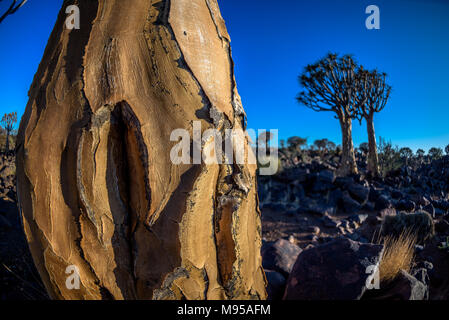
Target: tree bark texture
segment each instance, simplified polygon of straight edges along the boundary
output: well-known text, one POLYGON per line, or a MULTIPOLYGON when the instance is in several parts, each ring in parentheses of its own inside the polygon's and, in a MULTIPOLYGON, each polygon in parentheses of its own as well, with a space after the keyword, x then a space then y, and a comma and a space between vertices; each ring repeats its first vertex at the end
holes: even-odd
POLYGON ((352 136, 352 119, 348 117, 344 118, 345 119, 340 119, 340 123, 342 132, 342 153, 341 164, 339 169, 339 173, 341 176, 345 176, 358 173, 357 165, 355 158, 353 141, 352 136))
POLYGON ((229 37, 216 0, 71 0, 65 1, 29 93, 30 99, 20 125, 17 144, 17 177, 19 200, 25 231, 34 260, 49 293, 54 299, 264 299, 266 282, 260 258, 261 226, 255 178, 256 166, 231 164, 215 165, 173 165, 170 159, 170 150, 177 142, 170 142, 170 134, 175 129, 186 129, 192 134, 192 121, 201 121, 202 129, 240 129, 245 127, 245 116, 236 86, 229 37), (65 7, 74 4, 80 7, 81 29, 68 30, 65 26, 65 7), (81 284, 79 290, 68 290, 66 269, 69 265, 79 268, 81 284))
POLYGON ((367 130, 369 143, 368 162, 368 171, 373 177, 377 177, 380 175, 379 166, 377 146, 376 138, 375 133, 374 122, 373 115, 366 119, 367 125, 367 130))
POLYGON ((8 153, 10 148, 9 146, 10 132, 9 130, 6 130, 6 135, 5 148, 5 152, 8 153))

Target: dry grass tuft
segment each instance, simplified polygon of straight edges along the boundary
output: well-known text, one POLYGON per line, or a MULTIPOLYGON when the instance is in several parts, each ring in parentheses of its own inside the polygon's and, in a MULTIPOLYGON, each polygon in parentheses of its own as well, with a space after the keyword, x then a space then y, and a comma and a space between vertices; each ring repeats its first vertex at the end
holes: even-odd
POLYGON ((379 268, 381 282, 389 282, 395 279, 402 269, 403 270, 409 273, 414 259, 415 247, 417 240, 417 233, 409 229, 404 231, 398 236, 387 236, 383 238, 384 250, 381 262, 379 268))

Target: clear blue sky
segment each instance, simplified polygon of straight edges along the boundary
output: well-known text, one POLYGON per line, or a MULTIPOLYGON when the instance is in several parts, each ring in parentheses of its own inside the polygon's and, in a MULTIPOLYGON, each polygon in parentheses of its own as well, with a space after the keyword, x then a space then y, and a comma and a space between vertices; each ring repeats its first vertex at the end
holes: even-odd
MULTIPOLYGON (((387 107, 376 119, 377 136, 385 137, 397 145, 428 150, 432 146, 445 147, 449 142, 449 0, 308 0, 283 0, 278 1, 258 0, 218 0, 231 37, 239 90, 248 115, 249 127, 256 129, 279 129, 281 140, 296 135, 306 137, 311 141, 320 138, 328 138, 340 144, 341 137, 338 123, 330 113, 316 113, 297 104, 294 98, 300 89, 296 77, 307 64, 315 61, 330 51, 353 54, 360 63, 370 68, 377 68, 388 73, 394 92, 387 107), (365 8, 372 4, 378 5, 381 11, 381 30, 366 30, 365 25, 365 8)), ((0 113, 16 111, 22 116, 27 100, 27 93, 42 56, 47 41, 63 0, 30 0, 23 8, 0 24, 0 80, 1 96, 0 113)), ((355 124, 354 139, 356 145, 367 140, 365 127, 355 124)), ((4 9, 6 2, 2 1, 0 9, 4 9)))

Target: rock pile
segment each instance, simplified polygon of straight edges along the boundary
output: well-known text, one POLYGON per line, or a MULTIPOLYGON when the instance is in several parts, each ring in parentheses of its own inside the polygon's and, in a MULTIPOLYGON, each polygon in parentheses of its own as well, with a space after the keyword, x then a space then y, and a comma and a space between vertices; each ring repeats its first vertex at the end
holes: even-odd
POLYGON ((48 299, 48 297, 32 260, 22 227, 16 202, 15 171, 14 156, 10 155, 0 154, 0 300, 23 300, 48 299))
MULTIPOLYGON (((276 261, 289 259, 263 255, 265 269, 269 269, 270 288, 274 293, 271 298, 279 298, 279 293, 284 287, 284 299, 361 299, 446 299, 449 295, 448 250, 444 250, 449 240, 449 156, 414 169, 405 166, 388 174, 385 178, 372 179, 367 177, 362 167, 361 174, 338 178, 337 171, 338 159, 328 158, 324 160, 317 158, 304 162, 300 162, 272 177, 259 177, 259 195, 262 211, 265 246, 272 246, 278 238, 289 239, 302 250, 292 271, 288 275, 270 266, 276 261), (386 235, 394 236, 406 229, 411 229, 418 234, 414 265, 410 274, 403 271, 394 282, 383 286, 383 290, 363 294, 364 286, 360 284, 367 279, 360 275, 357 262, 377 255, 361 255, 353 248, 366 246, 372 248, 386 235), (342 270, 353 270, 352 279, 359 282, 354 288, 349 285, 350 281, 342 274, 342 270), (351 255, 339 261, 346 249, 351 255), (272 272, 278 272, 275 278, 272 272)), ((288 254, 283 250, 274 250, 279 254, 288 254)))

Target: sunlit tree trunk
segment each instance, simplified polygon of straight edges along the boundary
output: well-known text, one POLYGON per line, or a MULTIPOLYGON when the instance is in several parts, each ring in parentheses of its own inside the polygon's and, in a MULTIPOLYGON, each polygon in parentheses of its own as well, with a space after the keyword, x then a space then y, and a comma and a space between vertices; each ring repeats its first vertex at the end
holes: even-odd
POLYGON ((342 176, 359 173, 358 171, 355 158, 353 141, 352 136, 352 119, 349 117, 342 116, 340 122, 342 133, 342 153, 341 164, 338 172, 342 176))
POLYGON ((235 84, 229 37, 216 0, 135 0, 131 1, 115 0, 65 1, 30 90, 30 99, 20 125, 17 144, 17 176, 19 201, 25 230, 34 260, 51 297, 61 299, 260 299, 266 298, 265 279, 260 258, 261 228, 255 177, 256 165, 245 164, 199 165, 192 164, 174 165, 170 159, 170 150, 176 143, 169 140, 174 129, 186 129, 192 135, 193 121, 200 121, 203 133, 206 129, 216 129, 223 133, 225 128, 242 129, 245 124, 245 116, 235 84), (65 7, 74 4, 80 7, 81 29, 68 30, 65 26, 65 7), (70 265, 80 270, 80 289, 69 290, 66 282, 70 265))
POLYGON ((371 117, 366 118, 369 144, 368 161, 368 172, 374 177, 378 177, 380 174, 378 157, 377 144, 376 140, 374 124, 373 115, 369 116, 371 117))
POLYGON ((9 148, 11 147, 9 147, 10 131, 6 130, 6 137, 5 152, 7 153, 9 152, 9 148))

